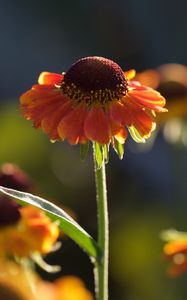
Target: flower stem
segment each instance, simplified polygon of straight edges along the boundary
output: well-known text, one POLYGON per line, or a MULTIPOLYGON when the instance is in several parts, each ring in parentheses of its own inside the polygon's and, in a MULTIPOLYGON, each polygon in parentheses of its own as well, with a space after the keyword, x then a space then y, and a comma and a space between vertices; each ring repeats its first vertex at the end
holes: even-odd
POLYGON ((108 300, 108 257, 109 249, 108 218, 107 195, 106 184, 106 180, 105 165, 104 158, 100 168, 98 168, 96 158, 96 150, 95 143, 93 143, 93 147, 94 167, 95 171, 96 191, 97 208, 98 214, 98 243, 101 250, 101 254, 102 256, 100 262, 96 263, 95 273, 95 277, 96 291, 97 300, 108 300))

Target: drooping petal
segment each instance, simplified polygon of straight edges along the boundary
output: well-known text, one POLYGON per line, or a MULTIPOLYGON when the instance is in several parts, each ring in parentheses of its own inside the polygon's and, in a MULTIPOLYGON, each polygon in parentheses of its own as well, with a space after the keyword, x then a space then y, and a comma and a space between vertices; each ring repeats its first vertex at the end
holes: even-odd
POLYGON ((22 113, 24 117, 28 120, 32 120, 33 122, 35 127, 38 128, 42 126, 40 126, 41 121, 48 112, 49 112, 53 113, 59 106, 59 102, 54 102, 54 103, 50 101, 46 106, 44 104, 44 107, 40 105, 40 106, 33 107, 30 105, 22 105, 21 108, 22 113))
POLYGON ((55 129, 55 125, 57 125, 64 114, 66 110, 65 107, 69 107, 71 102, 67 97, 63 95, 62 91, 58 88, 47 88, 50 86, 43 85, 41 89, 41 85, 35 85, 31 90, 21 96, 21 109, 23 114, 25 118, 33 121, 35 128, 39 128, 42 127, 44 131, 48 133, 51 139, 55 139, 59 138, 57 131, 57 126, 55 129))
POLYGON ((39 75, 38 82, 41 85, 45 84, 46 85, 60 85, 63 79, 63 75, 54 73, 47 72, 43 72, 39 75))
POLYGON ((135 110, 131 112, 132 120, 132 125, 129 127, 131 135, 136 142, 145 142, 145 138, 146 140, 150 135, 152 131, 156 128, 156 125, 152 117, 144 110, 135 110))
POLYGON ((35 95, 36 98, 33 101, 30 97, 30 102, 28 99, 28 103, 21 104, 21 108, 29 108, 29 110, 31 110, 43 108, 44 111, 46 107, 50 105, 58 102, 59 103, 64 103, 65 99, 60 95, 56 95, 54 92, 53 96, 47 96, 35 95))
POLYGON ((135 103, 142 105, 142 107, 147 108, 160 112, 165 112, 168 110, 164 108, 163 108, 165 104, 165 98, 158 92, 152 89, 130 89, 128 93, 128 95, 131 99, 132 102, 134 100, 135 103))
POLYGON ((112 122, 119 124, 126 125, 130 125, 131 123, 131 115, 129 110, 126 105, 123 104, 125 103, 115 102, 110 105, 108 109, 109 111, 109 118, 110 118, 112 122))
POLYGON ((96 141, 101 144, 108 144, 110 140, 110 129, 108 119, 103 110, 100 106, 93 106, 90 111, 89 111, 85 121, 84 128, 85 134, 87 138, 93 141, 96 141))
POLYGON ((117 141, 121 144, 124 144, 128 135, 128 133, 124 126, 120 126, 122 125, 119 123, 117 123, 113 122, 110 118, 109 120, 111 121, 109 121, 111 133, 111 137, 115 137, 117 141))
POLYGON ((115 138, 120 144, 124 144, 127 138, 128 134, 127 130, 123 127, 122 126, 116 135, 115 134, 115 138))
MULTIPOLYGON (((30 120, 33 120, 34 127, 37 128, 41 128, 42 126, 42 121, 49 113, 51 116, 51 117, 60 109, 61 105, 59 102, 55 102, 57 103, 51 103, 48 105, 46 105, 45 109, 42 109, 42 107, 37 108, 29 110, 27 114, 28 115, 30 120)), ((25 114, 26 116, 26 113, 25 114)))
POLYGON ((133 79, 135 77, 136 73, 137 72, 133 69, 131 69, 125 72, 124 73, 126 79, 129 80, 133 79))
POLYGON ((50 110, 48 113, 46 113, 42 120, 41 125, 42 129, 43 127, 44 132, 48 133, 51 139, 52 140, 56 140, 60 138, 57 129, 60 122, 63 117, 70 111, 71 107, 71 102, 66 102, 57 109, 56 109, 52 114, 50 110))
POLYGON ((86 117, 87 111, 87 109, 85 105, 79 105, 69 112, 60 122, 58 126, 58 134, 63 141, 66 137, 67 138, 70 144, 74 144, 86 142, 86 138, 84 134, 84 122, 86 117))
POLYGON ((43 85, 34 85, 30 90, 25 93, 21 95, 20 100, 21 105, 25 105, 30 104, 35 102, 36 104, 38 103, 38 99, 44 99, 41 101, 45 101, 58 95, 61 95, 61 93, 60 89, 53 87, 55 86, 43 85))

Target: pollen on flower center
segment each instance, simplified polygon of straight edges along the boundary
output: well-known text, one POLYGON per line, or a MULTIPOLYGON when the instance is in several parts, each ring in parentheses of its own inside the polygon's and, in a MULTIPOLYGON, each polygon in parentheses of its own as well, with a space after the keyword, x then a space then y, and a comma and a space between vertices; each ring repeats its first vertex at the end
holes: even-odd
POLYGON ((79 60, 74 64, 71 67, 64 76, 64 79, 61 85, 61 88, 64 93, 72 99, 78 102, 84 101, 87 105, 97 102, 103 104, 105 104, 110 101, 118 101, 121 97, 125 95, 127 91, 127 81, 121 68, 116 63, 111 60, 100 57, 94 56, 92 57, 87 57, 79 60))

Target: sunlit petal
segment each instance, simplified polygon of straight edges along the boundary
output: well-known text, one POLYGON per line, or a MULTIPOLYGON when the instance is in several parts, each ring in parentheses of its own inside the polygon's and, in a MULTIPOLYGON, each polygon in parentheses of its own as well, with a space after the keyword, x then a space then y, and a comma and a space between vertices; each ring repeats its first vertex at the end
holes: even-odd
POLYGON ((46 72, 42 72, 39 77, 38 80, 38 84, 43 85, 43 84, 48 85, 60 85, 63 79, 63 75, 54 73, 46 72))
POLYGON ((132 99, 146 108, 152 109, 159 112, 164 112, 168 110, 162 107, 165 105, 165 98, 158 92, 154 90, 150 89, 141 90, 131 89, 128 94, 132 99))
POLYGON ((110 139, 110 130, 107 117, 106 116, 103 110, 103 109, 98 106, 94 106, 89 112, 86 118, 84 126, 85 133, 88 139, 92 140, 93 141, 97 141, 101 144, 105 144, 109 143, 110 139))
POLYGON ((131 80, 135 77, 136 73, 137 72, 133 69, 129 70, 125 72, 124 73, 124 74, 127 79, 127 80, 131 80))
POLYGON ((63 118, 62 119, 58 126, 58 133, 60 137, 62 140, 66 138, 67 138, 70 144, 76 144, 80 142, 81 141, 86 141, 86 139, 84 135, 84 131, 83 126, 84 128, 84 121, 87 113, 86 106, 84 105, 82 105, 75 108, 70 112, 63 118))

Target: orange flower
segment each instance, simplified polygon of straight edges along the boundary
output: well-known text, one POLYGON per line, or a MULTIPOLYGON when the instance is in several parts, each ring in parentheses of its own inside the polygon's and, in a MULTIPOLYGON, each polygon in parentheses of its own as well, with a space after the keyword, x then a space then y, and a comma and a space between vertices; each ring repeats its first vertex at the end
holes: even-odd
POLYGON ((187 240, 177 240, 168 243, 164 246, 164 250, 165 258, 170 261, 171 261, 171 264, 168 270, 169 275, 174 276, 176 276, 182 274, 182 273, 187 271, 187 240))
POLYGON ((29 265, 23 266, 18 265, 11 261, 5 260, 0 260, 0 299, 3 300, 17 299, 22 300, 93 300, 93 296, 87 289, 82 280, 76 277, 72 276, 64 276, 59 278, 53 282, 44 281, 33 271, 35 270, 30 269, 29 265))
POLYGON ((56 300, 61 300, 59 299, 68 300, 75 300, 73 299, 80 300, 93 300, 93 296, 92 295, 86 288, 83 282, 79 278, 72 276, 66 276, 58 279, 54 282, 55 286, 56 286, 57 296, 56 300))
POLYGON ((35 253, 46 254, 52 251, 53 247, 57 240, 59 233, 58 225, 50 220, 43 211, 30 205, 19 208, 20 218, 18 222, 10 226, 7 226, 0 228, 0 251, 1 255, 11 255, 19 257, 28 257, 35 253))
POLYGON ((37 251, 43 254, 50 252, 59 235, 59 231, 58 226, 56 223, 52 222, 51 221, 49 217, 47 217, 43 211, 35 207, 31 206, 25 206, 20 209, 21 216, 23 227, 25 227, 26 232, 25 236, 25 240, 27 240, 29 244, 30 249, 34 251, 37 251))
POLYGON ((126 128, 128 128, 133 138, 138 142, 144 142, 155 128, 155 122, 154 120, 155 112, 163 112, 167 111, 164 107, 165 103, 165 99, 156 91, 137 82, 131 80, 135 75, 135 71, 131 70, 124 73, 120 67, 115 62, 101 57, 94 56, 84 58, 79 60, 63 75, 46 72, 41 73, 38 80, 38 84, 35 85, 28 91, 21 96, 21 109, 25 118, 33 121, 35 128, 41 128, 49 135, 51 140, 62 140, 67 139, 70 144, 83 144, 90 140, 97 142, 102 145, 109 144, 111 141, 113 146, 117 143, 124 144, 128 134, 126 128))
POLYGON ((82 280, 77 277, 73 276, 64 276, 59 278, 52 283, 51 283, 44 281, 39 281, 41 282, 37 285, 38 287, 38 296, 40 296, 39 300, 40 299, 44 299, 43 298, 44 295, 48 295, 48 296, 47 300, 93 300, 93 296, 92 295, 87 289, 82 280))
POLYGON ((138 80, 143 85, 148 85, 153 88, 157 89, 159 91, 167 98, 168 114, 160 114, 156 123, 163 126, 166 123, 172 119, 181 118, 185 118, 187 115, 187 80, 186 82, 187 74, 187 67, 184 65, 171 63, 169 64, 165 64, 158 67, 157 69, 153 70, 150 69, 136 74, 135 80, 138 80))
POLYGON ((168 269, 168 271, 169 275, 174 276, 180 275, 182 273, 187 271, 187 233, 174 230, 164 230, 161 235, 162 239, 166 241, 167 242, 164 246, 163 253, 164 251, 164 256, 166 259, 170 261, 170 265, 168 269))
MULTIPOLYGON (((10 299, 19 300, 37 300, 41 299, 42 300, 42 298, 36 297, 35 294, 36 294, 33 287, 33 284, 36 285, 40 283, 40 281, 36 274, 27 268, 27 270, 11 261, 5 260, 0 260, 0 299, 3 300, 12 300, 10 299)), ((48 299, 51 300, 53 299, 48 299)))

